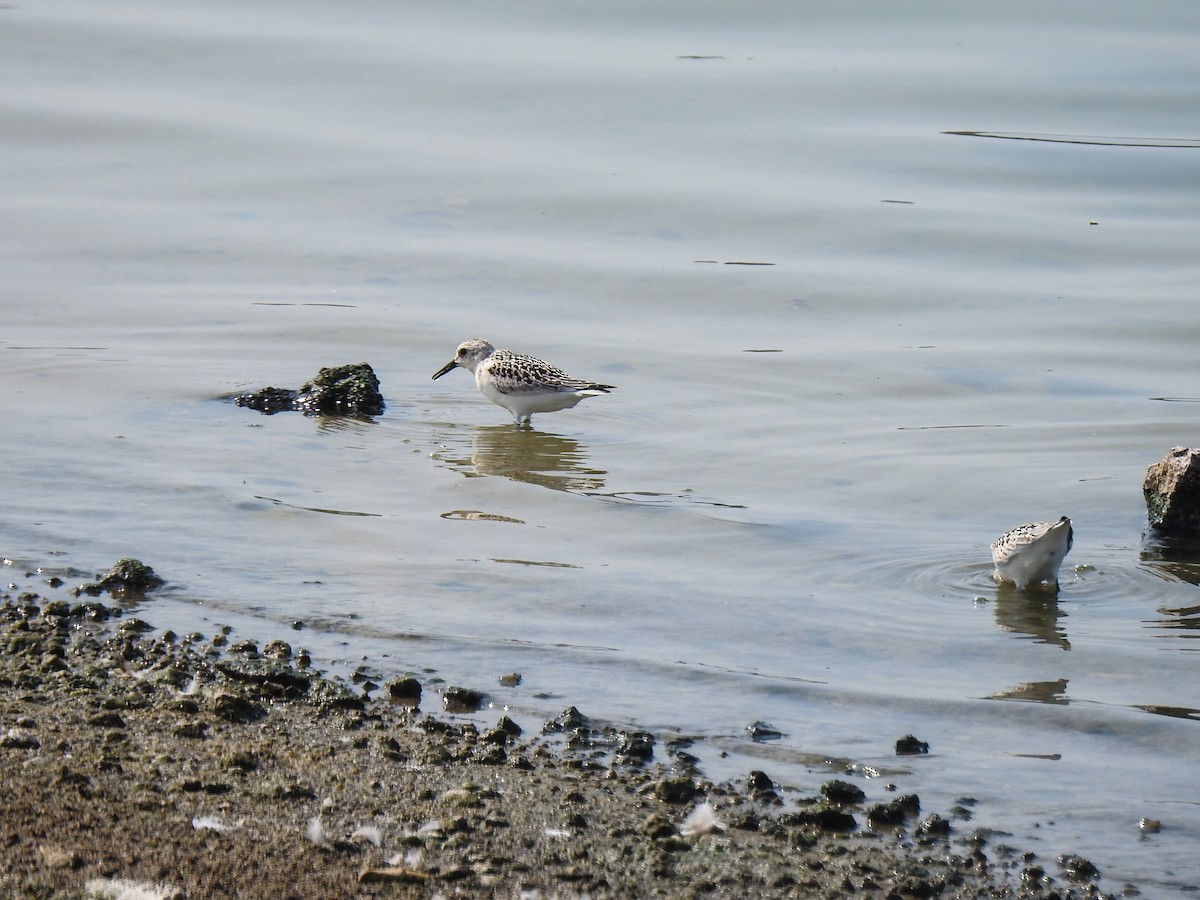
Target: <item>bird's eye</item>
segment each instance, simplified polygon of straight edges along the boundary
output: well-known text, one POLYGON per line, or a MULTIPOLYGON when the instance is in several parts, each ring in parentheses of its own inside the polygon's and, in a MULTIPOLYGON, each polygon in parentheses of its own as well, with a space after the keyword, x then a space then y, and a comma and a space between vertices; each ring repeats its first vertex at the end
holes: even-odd
POLYGON ((457 355, 461 357, 466 355, 467 351, 466 348, 460 348, 457 355))

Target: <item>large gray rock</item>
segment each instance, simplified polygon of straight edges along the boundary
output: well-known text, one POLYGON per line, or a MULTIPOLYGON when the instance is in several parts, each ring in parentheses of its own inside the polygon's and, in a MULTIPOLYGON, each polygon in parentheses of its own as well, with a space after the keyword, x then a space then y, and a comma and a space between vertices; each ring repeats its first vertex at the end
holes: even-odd
POLYGON ((1148 468, 1143 486, 1150 525, 1165 534, 1200 535, 1200 450, 1176 446, 1161 460, 1148 468))

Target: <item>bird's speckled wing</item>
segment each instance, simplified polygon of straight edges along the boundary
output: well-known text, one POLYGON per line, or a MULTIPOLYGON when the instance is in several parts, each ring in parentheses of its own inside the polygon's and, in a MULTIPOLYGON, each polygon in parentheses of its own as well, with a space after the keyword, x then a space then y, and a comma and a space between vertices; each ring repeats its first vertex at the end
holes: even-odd
POLYGON ((998 538, 992 545, 994 549, 1007 549, 1027 545, 1036 541, 1045 535, 1055 523, 1030 523, 1013 529, 998 538))
POLYGON ((494 353, 486 362, 488 375, 495 389, 500 393, 513 394, 536 392, 572 392, 586 390, 608 392, 613 387, 570 377, 559 369, 533 357, 502 350, 494 353))

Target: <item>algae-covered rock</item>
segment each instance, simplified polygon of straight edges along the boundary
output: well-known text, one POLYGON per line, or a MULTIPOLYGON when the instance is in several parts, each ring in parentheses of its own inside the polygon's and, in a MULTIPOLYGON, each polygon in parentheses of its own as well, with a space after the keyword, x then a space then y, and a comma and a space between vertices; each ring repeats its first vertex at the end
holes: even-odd
POLYGON ((112 568, 95 582, 83 584, 74 590, 75 597, 84 592, 92 597, 106 591, 116 596, 140 595, 164 585, 164 580, 155 573, 151 567, 133 558, 122 558, 116 562, 112 568))
POLYGON ((1200 450, 1175 446, 1163 459, 1148 468, 1143 485, 1150 526, 1166 534, 1200 535, 1200 450))
POLYGON ((328 368, 322 368, 314 379, 301 387, 297 405, 300 410, 307 414, 340 415, 361 415, 372 416, 382 414, 385 405, 379 390, 379 382, 371 367, 364 363, 328 368))
POLYGON ((361 363, 321 368, 316 376, 297 390, 269 387, 253 393, 240 395, 234 398, 236 405, 255 409, 267 415, 283 411, 299 411, 307 415, 331 415, 367 417, 381 415, 386 406, 379 390, 379 382, 370 365, 361 363))

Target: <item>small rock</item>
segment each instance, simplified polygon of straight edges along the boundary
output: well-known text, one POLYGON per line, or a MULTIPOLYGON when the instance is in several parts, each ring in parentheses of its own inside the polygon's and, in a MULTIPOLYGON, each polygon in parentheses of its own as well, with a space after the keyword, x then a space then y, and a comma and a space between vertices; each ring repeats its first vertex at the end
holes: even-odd
POLYGON ((519 737, 522 733, 522 728, 508 716, 503 716, 496 722, 496 728, 503 731, 511 737, 519 737))
POLYGON ((422 688, 420 682, 411 677, 391 679, 385 683, 384 688, 391 700, 402 704, 415 706, 420 703, 422 688))
POLYGON ((929 751, 929 745, 910 734, 897 740, 895 744, 895 753, 898 755, 914 755, 927 754, 929 751))
POLYGON ((930 836, 944 836, 949 834, 951 829, 950 822, 937 813, 933 813, 924 820, 919 827, 919 833, 930 836))
POLYGON ((1032 865, 1022 870, 1020 874, 1020 879, 1022 883, 1031 887, 1035 887, 1039 888, 1048 882, 1047 876, 1043 867, 1039 865, 1032 865))
POLYGON ((1101 876, 1097 867, 1085 858, 1072 854, 1063 854, 1056 859, 1065 877, 1074 882, 1081 883, 1097 879, 1101 876))
POLYGON ((292 655, 292 648, 290 644, 281 640, 273 640, 264 645, 262 651, 263 655, 281 662, 285 662, 291 659, 292 655))
POLYGON ((753 741, 758 742, 781 739, 784 735, 783 733, 770 724, 761 721, 757 721, 746 727, 747 731, 753 741))
POLYGON ((590 720, 575 707, 571 706, 561 714, 543 725, 543 733, 552 733, 573 732, 590 726, 590 720))
POLYGON ((247 724, 264 719, 267 715, 267 711, 262 707, 236 694, 225 692, 221 692, 214 697, 212 703, 213 714, 227 721, 242 724, 247 724))
POLYGON ((480 735, 480 742, 486 744, 494 744, 502 747, 506 745, 510 739, 510 735, 501 728, 497 727, 487 730, 480 735))
POLYGON ((747 777, 747 790, 755 800, 769 802, 778 799, 777 786, 767 774, 759 770, 752 770, 747 777))
POLYGON ((249 772, 255 770, 259 767, 259 759, 257 755, 251 751, 240 751, 222 758, 221 763, 222 767, 228 769, 238 772, 243 773, 249 772))
POLYGON ((0 748, 23 749, 39 749, 41 745, 37 737, 28 730, 21 728, 11 728, 0 737, 0 748))
POLYGON ((654 787, 654 794, 656 798, 663 802, 676 805, 685 804, 691 801, 695 795, 696 791, 695 785, 691 778, 682 777, 678 778, 670 778, 657 782, 654 787))
POLYGON ((862 803, 865 798, 865 793, 857 786, 845 781, 835 779, 822 784, 820 791, 822 796, 827 802, 841 806, 850 805, 856 805, 862 803))
POLYGON ((311 688, 313 679, 273 660, 257 658, 235 658, 219 660, 214 667, 223 675, 235 681, 256 685, 263 689, 272 689, 281 693, 287 698, 295 698, 305 695, 311 688))
POLYGON ((201 740, 205 738, 208 727, 207 723, 201 722, 185 723, 179 726, 174 730, 174 734, 183 738, 201 740))
POLYGON ((888 802, 874 805, 867 811, 867 820, 869 827, 876 829, 901 826, 908 819, 918 814, 920 810, 920 801, 916 795, 908 794, 894 799, 888 802))
POLYGON ((839 807, 820 804, 811 808, 791 815, 786 818, 801 825, 816 827, 822 830, 841 833, 854 831, 858 826, 854 816, 839 807))
POLYGON ((1200 533, 1200 450, 1176 446, 1163 459, 1148 468, 1142 485, 1150 525, 1166 534, 1183 534, 1194 535, 1200 533))
POLYGON ((655 740, 651 733, 643 731, 622 733, 616 752, 617 757, 627 762, 644 763, 653 760, 655 740))
POLYGON ((456 713, 468 713, 478 711, 484 703, 484 696, 481 692, 470 689, 451 686, 446 688, 443 694, 443 705, 447 712, 456 713))
POLYGON ((116 562, 112 568, 96 582, 82 585, 74 590, 74 596, 84 593, 95 596, 104 591, 117 596, 137 596, 160 587, 166 582, 155 573, 152 568, 133 558, 122 558, 116 562))

